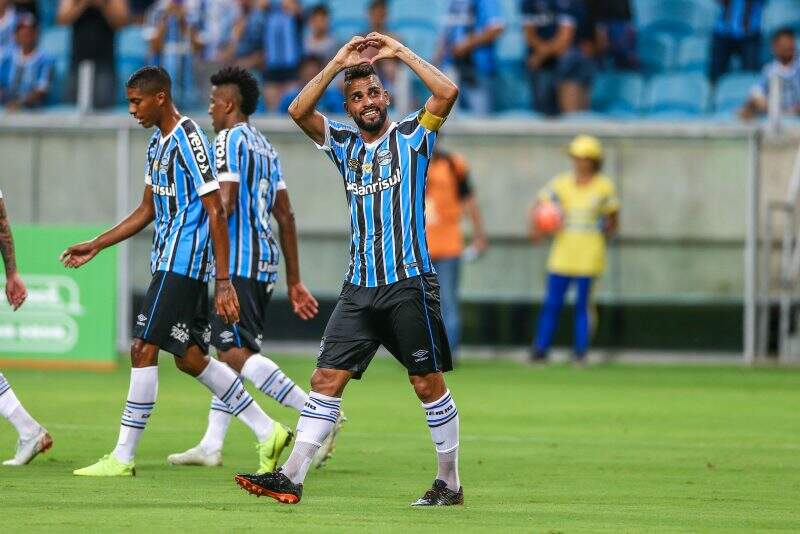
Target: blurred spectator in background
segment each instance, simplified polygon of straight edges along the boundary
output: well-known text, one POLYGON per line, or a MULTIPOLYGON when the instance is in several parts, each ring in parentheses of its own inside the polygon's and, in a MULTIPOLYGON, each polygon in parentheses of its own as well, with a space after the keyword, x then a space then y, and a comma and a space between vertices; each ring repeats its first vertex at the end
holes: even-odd
POLYGON ((191 6, 183 0, 157 0, 147 17, 145 37, 149 44, 150 63, 163 67, 170 75, 172 82, 172 97, 179 107, 190 108, 199 103, 200 94, 195 88, 192 55, 192 48, 199 45, 197 34, 192 27, 193 15, 190 11, 191 6))
POLYGON ((446 69, 454 73, 454 78, 460 90, 459 102, 462 109, 478 114, 487 114, 494 111, 493 92, 493 83, 496 71, 495 43, 504 31, 505 23, 497 0, 450 0, 444 25, 444 32, 440 50, 437 59, 446 69))
POLYGON ((577 288, 575 307, 574 340, 574 362, 583 363, 588 350, 590 333, 589 304, 594 279, 602 273, 605 267, 605 238, 615 232, 618 226, 619 203, 613 182, 601 173, 603 153, 599 140, 590 136, 579 136, 570 143, 569 153, 573 161, 573 172, 558 175, 539 192, 531 217, 531 238, 537 243, 542 237, 541 229, 535 224, 535 210, 546 203, 553 203, 560 208, 562 216, 562 226, 556 233, 549 255, 546 294, 540 315, 531 359, 535 362, 546 362, 567 289, 574 283, 577 288))
POLYGON ((589 54, 594 35, 588 21, 586 6, 583 0, 522 0, 521 8, 528 51, 527 65, 529 70, 533 101, 536 111, 552 116, 562 112, 571 112, 589 109, 589 86, 593 78, 595 67, 589 54))
POLYGON ((237 9, 237 19, 234 24, 225 59, 227 63, 233 63, 245 69, 255 69, 262 70, 264 61, 263 52, 263 22, 260 10, 257 5, 260 0, 238 0, 237 9))
POLYGON ((289 89, 297 79, 299 64, 303 54, 302 45, 302 10, 297 0, 268 0, 267 5, 260 13, 262 18, 264 66, 263 74, 264 88, 264 98, 267 111, 277 111, 282 94, 289 89))
POLYGON ((774 33, 772 40, 772 48, 775 59, 763 68, 761 78, 758 84, 752 89, 750 97, 740 112, 740 116, 746 120, 768 111, 770 81, 773 77, 777 77, 780 83, 780 108, 787 115, 800 115, 800 58, 797 53, 795 33, 790 29, 781 29, 774 33))
POLYGON ((106 108, 115 104, 118 91, 116 80, 115 59, 115 32, 129 22, 129 12, 126 0, 60 0, 57 16, 57 22, 62 25, 72 25, 72 49, 67 85, 67 101, 76 102, 78 87, 78 68, 84 62, 89 62, 93 65, 94 79, 92 90, 94 108, 106 108))
POLYGON ((7 0, 0 0, 0 58, 14 46, 14 36, 17 14, 13 5, 7 0))
POLYGON ((460 155, 452 154, 439 150, 437 144, 428 171, 425 193, 425 215, 427 239, 430 256, 438 276, 440 287, 441 310, 451 351, 455 355, 459 347, 461 331, 460 324, 459 296, 458 292, 462 255, 466 256, 461 222, 464 214, 471 220, 473 241, 469 254, 474 257, 484 252, 488 244, 478 205, 474 197, 469 177, 469 170, 465 161, 460 155))
POLYGON ((734 56, 738 56, 742 70, 751 71, 757 71, 761 66, 761 18, 765 0, 717 0, 721 7, 720 13, 713 29, 710 70, 710 78, 712 83, 717 81, 720 77, 731 70, 731 60, 734 56))
MULTIPOLYGON (((37 21, 41 21, 38 4, 37 0, 11 0, 11 4, 14 6, 17 13, 22 13, 24 12, 33 14, 37 19, 37 21)), ((53 0, 45 0, 49 2, 53 0)))
POLYGON ((145 17, 148 11, 155 2, 157 0, 129 0, 130 18, 132 24, 141 25, 145 23, 145 17))
POLYGON ((311 8, 308 15, 307 33, 304 43, 304 54, 321 58, 327 63, 335 55, 339 48, 330 30, 330 15, 328 7, 323 4, 319 4, 311 8))
MULTIPOLYGON (((317 56, 310 55, 304 57, 300 64, 299 71, 299 78, 282 96, 279 107, 279 111, 283 113, 287 111, 289 106, 300 92, 302 88, 312 80, 324 67, 329 61, 317 56)), ((317 105, 317 109, 321 112, 326 113, 344 113, 343 108, 345 97, 335 84, 331 84, 323 94, 317 105)))
POLYGON ((22 13, 17 18, 15 29, 15 42, 17 46, 6 53, 0 61, 0 103, 7 109, 36 108, 43 104, 51 86, 53 70, 53 63, 51 59, 37 49, 38 41, 38 22, 32 13, 22 13))
POLYGON ((191 40, 195 56, 193 63, 193 74, 200 97, 210 94, 211 85, 210 76, 231 62, 231 44, 236 23, 239 19, 240 5, 230 0, 194 0, 194 5, 190 4, 188 12, 191 26, 191 40))
POLYGON ((630 0, 588 0, 588 6, 589 18, 595 31, 596 59, 603 67, 619 70, 636 70, 639 65, 636 44, 636 29, 633 21, 630 0))
MULTIPOLYGON (((360 35, 366 36, 370 33, 375 32, 398 38, 395 34, 388 29, 388 4, 387 0, 372 0, 368 6, 367 15, 368 26, 364 29, 360 35)), ((386 90, 392 91, 396 86, 396 79, 399 66, 398 60, 393 59, 379 61, 374 66, 386 90)))

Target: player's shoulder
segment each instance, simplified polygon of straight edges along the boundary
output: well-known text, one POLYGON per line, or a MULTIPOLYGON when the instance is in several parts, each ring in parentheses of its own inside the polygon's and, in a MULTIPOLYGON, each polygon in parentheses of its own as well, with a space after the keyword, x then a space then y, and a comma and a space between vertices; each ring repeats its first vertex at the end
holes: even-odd
POLYGON ((359 130, 355 126, 324 116, 325 120, 326 121, 331 132, 340 132, 349 134, 354 135, 359 135, 359 130))
POLYGON ((215 138, 215 146, 224 148, 231 145, 239 142, 245 134, 244 129, 242 124, 237 124, 232 127, 223 129, 218 132, 215 138))
POLYGON ((564 187, 570 185, 574 181, 574 177, 572 173, 568 172, 563 172, 558 174, 552 178, 551 183, 554 187, 564 187))

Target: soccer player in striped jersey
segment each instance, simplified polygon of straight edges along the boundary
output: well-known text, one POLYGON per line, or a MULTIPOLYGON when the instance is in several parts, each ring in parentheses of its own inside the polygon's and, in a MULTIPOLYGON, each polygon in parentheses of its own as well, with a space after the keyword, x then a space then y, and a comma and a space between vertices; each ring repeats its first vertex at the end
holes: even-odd
POLYGON ((119 224, 90 241, 69 247, 61 256, 66 267, 76 268, 86 263, 102 250, 134 235, 155 220, 151 268, 153 277, 133 331, 131 380, 115 450, 94 464, 73 473, 85 476, 131 476, 135 474, 134 457, 139 441, 155 405, 158 387, 158 352, 162 349, 173 354, 176 367, 200 381, 255 433, 260 453, 260 470, 272 470, 291 433, 267 416, 248 394, 237 374, 224 364, 207 356, 210 337, 207 284, 210 276, 216 276, 214 306, 222 320, 231 325, 238 321, 239 304, 228 274, 229 241, 223 203, 215 173, 209 144, 203 132, 195 122, 179 113, 171 99, 171 79, 162 67, 146 66, 135 72, 126 83, 129 112, 145 128, 157 126, 147 148, 144 195, 139 206, 119 224))
MULTIPOLYGON (((279 238, 284 255, 289 299, 296 314, 304 320, 313 318, 318 313, 318 303, 301 281, 300 276, 296 231, 292 209, 277 153, 265 136, 249 123, 249 117, 255 111, 259 95, 259 84, 250 72, 238 67, 228 67, 211 76, 212 88, 209 109, 214 129, 217 134, 214 155, 223 203, 226 209, 231 250, 229 272, 240 303, 239 324, 230 326, 213 316, 211 343, 217 348, 220 359, 266 394, 285 406, 301 411, 308 397, 273 361, 260 353, 262 337, 266 324, 268 306, 278 274, 279 252, 270 224, 270 218, 273 214, 279 225, 279 238)), ((232 415, 223 402, 213 396, 206 432, 198 445, 184 452, 170 455, 169 462, 178 465, 221 465, 223 441, 232 415)), ((332 452, 334 432, 315 458, 319 466, 332 452)))
POLYGON ((414 505, 427 506, 463 504, 463 494, 457 471, 459 432, 458 411, 442 374, 452 369, 451 356, 440 311, 438 282, 426 246, 424 208, 426 172, 438 131, 456 101, 458 89, 448 78, 397 40, 374 32, 365 38, 356 36, 348 42, 314 80, 307 84, 289 108, 290 116, 331 160, 342 177, 351 213, 351 261, 339 299, 326 328, 312 381, 312 391, 297 425, 297 441, 289 458, 278 471, 262 475, 238 474, 235 481, 251 493, 270 496, 283 503, 296 503, 301 499, 304 479, 314 453, 333 428, 340 410, 342 394, 350 378, 360 379, 381 343, 408 369, 409 379, 422 403, 438 457, 438 473, 432 487, 414 505), (399 59, 412 69, 432 93, 424 107, 396 123, 386 119, 390 98, 371 64, 384 59, 399 59), (344 69, 345 110, 357 127, 331 121, 314 108, 327 86, 344 69))
MULTIPOLYGON (((35 456, 49 449, 54 441, 47 431, 34 419, 29 414, 16 396, 7 379, 0 372, 0 416, 8 420, 15 428, 19 435, 17 447, 14 457, 2 462, 6 466, 20 466, 28 464, 35 456)), ((17 270, 14 243, 2 193, 0 191, 0 252, 2 256, 5 269, 5 293, 9 304, 14 312, 23 304, 27 297, 27 291, 24 283, 17 270)))

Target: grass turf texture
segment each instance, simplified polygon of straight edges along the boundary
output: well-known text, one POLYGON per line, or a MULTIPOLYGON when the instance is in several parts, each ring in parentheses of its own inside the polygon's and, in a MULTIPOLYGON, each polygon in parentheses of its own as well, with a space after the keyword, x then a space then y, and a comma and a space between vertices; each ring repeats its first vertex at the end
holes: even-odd
MULTIPOLYGON (((726 367, 603 366, 580 370, 559 366, 542 369, 511 363, 469 362, 447 376, 461 415, 461 468, 466 500, 464 508, 414 509, 407 506, 429 486, 435 473, 435 460, 424 416, 398 364, 384 358, 375 361, 361 383, 352 383, 342 404, 349 418, 334 458, 325 469, 310 473, 301 505, 288 506, 244 493, 232 482, 234 472, 256 468, 255 441, 244 425, 232 421, 221 468, 172 467, 166 464, 165 455, 196 445, 204 430, 209 396, 201 385, 177 372, 169 359, 162 358, 158 403, 137 455, 138 476, 131 479, 90 479, 71 476, 71 469, 86 466, 113 448, 128 380, 127 368, 111 374, 9 371, 5 373, 23 403, 55 436, 55 448, 25 468, 0 468, 0 524, 5 532, 38 530, 67 531, 175 530, 190 531, 396 531, 467 532, 474 531, 583 532, 800 529, 800 396, 799 371, 726 367)), ((311 359, 278 359, 289 375, 304 384, 314 365, 311 359)), ((297 416, 254 390, 254 397, 276 418, 294 427, 297 416)), ((11 457, 16 433, 5 421, 0 421, 0 452, 11 457)))

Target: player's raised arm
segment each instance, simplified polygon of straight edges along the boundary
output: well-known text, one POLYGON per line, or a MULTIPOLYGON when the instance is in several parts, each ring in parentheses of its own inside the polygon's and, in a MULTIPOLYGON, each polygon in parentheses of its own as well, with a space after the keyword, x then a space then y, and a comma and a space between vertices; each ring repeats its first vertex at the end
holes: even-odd
POLYGON ((378 53, 370 59, 373 64, 382 59, 396 58, 402 61, 412 69, 432 93, 425 106, 426 110, 431 114, 443 119, 448 115, 456 100, 459 92, 458 87, 437 68, 419 56, 400 42, 393 38, 373 31, 365 37, 365 41, 371 46, 378 48, 378 53))
POLYGON ((91 240, 71 246, 61 254, 60 259, 64 266, 71 268, 78 268, 92 259, 102 250, 125 240, 138 233, 153 221, 155 212, 151 185, 146 185, 142 200, 139 206, 118 224, 109 230, 91 240))
POLYGON ((317 103, 337 74, 343 70, 356 65, 371 62, 368 58, 362 57, 360 52, 367 46, 362 36, 355 36, 339 50, 333 59, 324 67, 322 71, 305 86, 290 105, 288 111, 291 117, 310 138, 321 146, 325 140, 325 129, 323 115, 316 110, 317 103))

